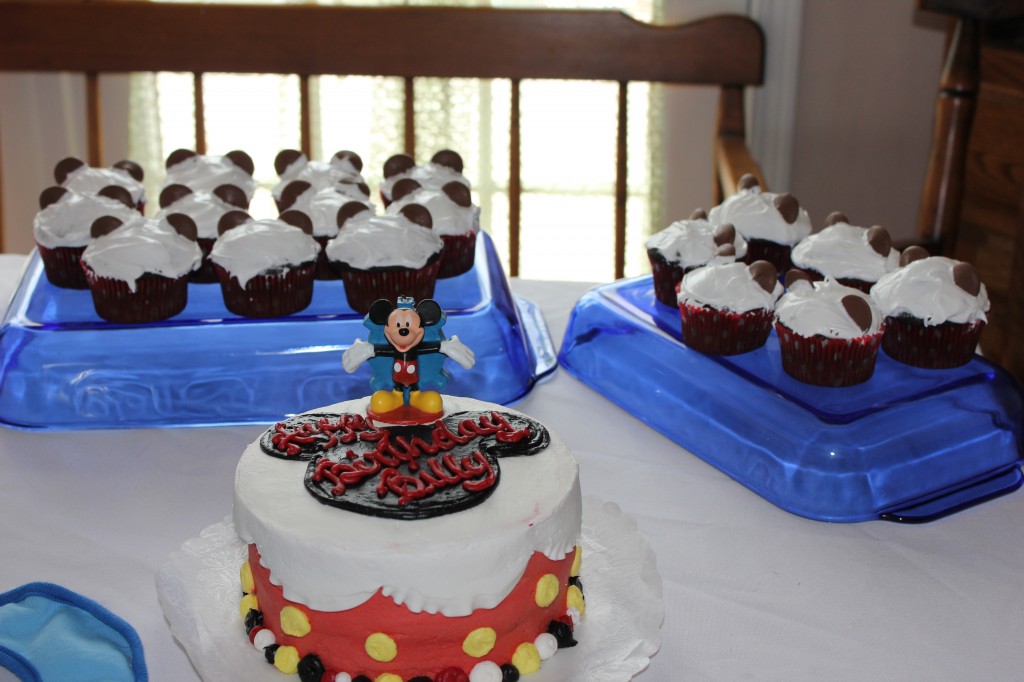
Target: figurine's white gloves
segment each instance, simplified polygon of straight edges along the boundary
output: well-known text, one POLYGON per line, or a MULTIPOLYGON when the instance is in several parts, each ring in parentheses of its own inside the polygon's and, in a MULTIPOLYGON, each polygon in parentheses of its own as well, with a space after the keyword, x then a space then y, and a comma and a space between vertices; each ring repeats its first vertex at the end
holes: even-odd
POLYGON ((343 353, 342 362, 344 369, 349 373, 353 373, 362 363, 375 356, 375 350, 373 345, 360 339, 356 339, 350 347, 343 353))
POLYGON ((475 363, 475 355, 471 349, 461 342, 457 336, 454 336, 449 339, 442 341, 440 345, 440 352, 452 359, 464 368, 468 369, 472 368, 475 363))

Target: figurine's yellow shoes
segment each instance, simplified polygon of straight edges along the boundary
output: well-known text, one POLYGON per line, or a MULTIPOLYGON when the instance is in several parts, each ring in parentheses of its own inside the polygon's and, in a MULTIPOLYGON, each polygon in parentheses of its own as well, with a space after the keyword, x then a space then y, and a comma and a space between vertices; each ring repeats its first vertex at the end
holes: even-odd
POLYGON ((390 412, 402 406, 404 402, 402 391, 392 391, 380 390, 374 392, 371 397, 371 410, 378 414, 382 414, 390 412))
POLYGON ((441 395, 435 391, 423 391, 421 392, 412 392, 410 398, 410 404, 421 411, 429 414, 443 412, 443 407, 441 395))

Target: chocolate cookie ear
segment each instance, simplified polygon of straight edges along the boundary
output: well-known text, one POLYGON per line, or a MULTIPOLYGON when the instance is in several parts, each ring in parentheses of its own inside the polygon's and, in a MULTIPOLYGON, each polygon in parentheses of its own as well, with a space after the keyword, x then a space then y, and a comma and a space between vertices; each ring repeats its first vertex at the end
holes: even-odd
POLYGON ((165 164, 165 169, 169 169, 178 164, 197 155, 196 151, 180 148, 168 154, 165 164))
POLYGON ((838 223, 845 223, 849 224, 849 221, 847 217, 844 213, 838 211, 834 211, 827 216, 824 223, 826 227, 831 226, 838 223))
POLYGON ((734 226, 730 223, 724 223, 716 227, 713 234, 714 243, 718 245, 734 245, 736 234, 734 226))
POLYGON ((778 274, 776 269, 773 264, 765 260, 759 260, 749 264, 748 269, 754 281, 758 283, 764 290, 770 293, 773 292, 778 282, 778 274))
POLYGON ((410 169, 415 166, 415 161, 409 156, 405 154, 397 154, 392 156, 385 162, 383 170, 384 178, 389 178, 406 172, 410 169))
POLYGON ((738 183, 738 189, 743 190, 748 190, 760 186, 758 179, 752 174, 748 173, 743 175, 742 175, 738 183))
POLYGON ((172 213, 166 216, 166 220, 174 229, 179 234, 185 237, 191 241, 196 241, 198 238, 198 230, 196 224, 192 218, 185 214, 181 213, 172 213))
POLYGON ((308 235, 312 236, 313 230, 312 222, 309 216, 304 212, 296 210, 287 210, 279 215, 279 220, 291 225, 299 228, 308 235))
POLYGON ((689 215, 689 220, 702 220, 706 221, 708 218, 707 212, 702 208, 697 208, 689 215))
POLYGON ((254 164, 252 159, 246 152, 239 150, 234 150, 227 153, 225 156, 248 175, 252 176, 254 172, 254 164))
POLYGON ((905 266, 914 261, 924 259, 930 257, 931 254, 924 247, 917 245, 908 246, 901 254, 900 259, 900 267, 905 266))
POLYGON ((412 203, 405 206, 399 212, 409 220, 414 223, 427 228, 432 228, 432 216, 427 208, 419 204, 412 203))
POLYGON ((339 228, 344 227, 345 222, 354 216, 366 211, 371 210, 365 204, 357 201, 350 201, 343 205, 338 211, 336 221, 339 228))
POLYGON ((42 210, 51 205, 61 200, 69 191, 63 187, 55 186, 51 186, 42 191, 39 197, 39 208, 42 210))
POLYGON ((244 210, 248 210, 249 200, 245 192, 235 185, 227 184, 217 186, 211 193, 226 203, 244 210))
POLYGON ((717 247, 714 253, 715 256, 729 256, 736 257, 736 250, 734 244, 730 243, 724 243, 717 247))
POLYGON ((394 310, 394 306, 388 299, 377 299, 370 307, 367 316, 371 322, 377 325, 386 325, 391 312, 394 310))
POLYGON ((464 183, 453 181, 445 184, 441 190, 455 203, 460 206, 466 208, 470 207, 472 204, 471 194, 469 189, 464 183))
POLYGON ((431 161, 436 164, 444 166, 452 169, 461 174, 464 167, 463 160, 458 153, 450 149, 446 149, 438 152, 432 157, 431 161))
POLYGON ((876 253, 886 258, 890 254, 892 240, 888 232, 885 228, 876 225, 868 229, 866 237, 868 243, 876 253))
POLYGON ((138 182, 142 182, 144 178, 144 172, 141 166, 136 162, 129 160, 121 160, 114 164, 113 168, 122 170, 128 173, 132 178, 138 182))
POLYGON ((419 182, 411 178, 404 178, 393 185, 391 196, 392 201, 398 201, 421 188, 422 186, 419 182))
POLYGON ((369 199, 370 194, 370 190, 368 185, 364 182, 354 182, 351 180, 340 180, 337 185, 352 185, 358 188, 361 193, 369 199))
POLYGON ((129 191, 123 187, 116 185, 111 185, 103 188, 97 192, 98 195, 115 200, 130 208, 136 207, 129 191))
POLYGON ((776 208, 786 223, 791 224, 795 222, 799 216, 800 206, 796 198, 792 194, 784 193, 776 196, 773 201, 776 208))
POLYGON ((346 161, 356 168, 357 171, 361 172, 363 167, 363 162, 360 156, 356 152, 348 150, 343 150, 336 152, 332 158, 332 161, 336 159, 342 161, 346 161))
POLYGON ((251 218, 247 212, 243 211, 230 211, 222 216, 218 222, 218 235, 222 235, 231 229, 251 221, 251 218))
POLYGON ((54 169, 54 178, 58 184, 63 184, 70 173, 79 168, 86 165, 82 160, 75 157, 66 157, 57 163, 54 169))
POLYGON ((440 305, 431 299, 426 299, 419 302, 415 308, 420 317, 422 326, 428 326, 436 324, 441 320, 443 313, 440 305))
POLYGON ((274 165, 275 170, 278 176, 283 176, 287 169, 297 161, 301 159, 308 163, 308 160, 301 151, 293 149, 286 149, 281 151, 275 156, 274 165))
POLYGON ((158 201, 160 208, 166 208, 187 195, 192 194, 192 190, 188 187, 182 184, 175 183, 167 186, 161 191, 158 201))
POLYGON ((802 270, 794 268, 787 271, 784 278, 784 285, 787 290, 791 288, 797 281, 805 281, 810 282, 812 281, 809 275, 802 270))
POLYGON ((114 216, 101 216, 92 223, 90 230, 90 237, 97 238, 110 233, 115 230, 123 224, 121 220, 114 216))
POLYGON ((981 288, 981 280, 976 270, 970 263, 964 262, 958 262, 952 268, 952 272, 954 283, 960 288, 972 296, 977 296, 981 288))
POLYGON ((841 300, 844 309, 852 321, 863 331, 869 331, 873 317, 871 308, 869 304, 863 297, 852 294, 844 296, 841 300))
POLYGON ((299 197, 312 187, 311 183, 301 180, 296 180, 287 184, 282 191, 279 201, 279 206, 282 211, 289 209, 297 201, 299 197))

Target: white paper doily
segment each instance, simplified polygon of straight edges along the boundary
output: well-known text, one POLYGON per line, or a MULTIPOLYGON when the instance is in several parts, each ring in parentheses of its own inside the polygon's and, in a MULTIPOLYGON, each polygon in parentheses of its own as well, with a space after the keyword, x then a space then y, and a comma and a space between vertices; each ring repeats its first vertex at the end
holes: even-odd
MULTIPOLYGON (((586 597, 586 616, 575 632, 578 646, 561 650, 542 664, 541 670, 527 678, 532 682, 626 682, 646 668, 660 645, 660 629, 664 616, 661 578, 657 571, 654 553, 633 519, 622 512, 617 505, 589 495, 583 499, 581 579, 586 597)), ((281 682, 286 679, 253 649, 245 634, 238 607, 241 592, 239 566, 247 558, 246 547, 237 536, 230 518, 203 530, 199 537, 186 541, 180 551, 173 553, 157 576, 157 595, 175 638, 182 644, 204 682, 281 682)))

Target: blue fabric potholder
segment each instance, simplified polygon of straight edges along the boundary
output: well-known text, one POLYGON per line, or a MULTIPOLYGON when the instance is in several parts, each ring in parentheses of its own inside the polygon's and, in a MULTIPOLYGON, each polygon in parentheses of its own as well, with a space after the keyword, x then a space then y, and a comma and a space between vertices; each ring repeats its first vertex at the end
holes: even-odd
POLYGON ((148 682, 141 641, 131 626, 99 604, 59 585, 39 582, 30 583, 0 595, 0 667, 5 667, 25 682, 148 682))

